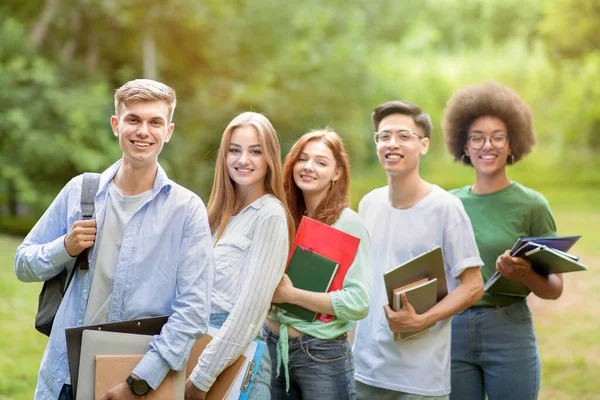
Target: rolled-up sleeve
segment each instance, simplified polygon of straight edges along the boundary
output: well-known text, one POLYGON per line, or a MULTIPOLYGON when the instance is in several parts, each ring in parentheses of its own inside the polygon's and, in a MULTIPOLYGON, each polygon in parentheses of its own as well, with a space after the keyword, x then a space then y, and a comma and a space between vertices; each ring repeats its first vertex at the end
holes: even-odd
POLYGON ((190 376, 191 381, 201 390, 208 391, 220 373, 240 356, 251 341, 256 336, 269 308, 272 296, 284 272, 289 243, 286 218, 282 208, 278 212, 264 217, 258 222, 253 235, 247 260, 247 272, 243 281, 239 298, 227 320, 216 337, 212 340, 199 358, 198 363, 190 376))
POLYGON ((177 294, 172 305, 172 313, 163 328, 160 335, 155 337, 151 343, 150 349, 132 372, 148 382, 153 389, 157 388, 170 370, 181 370, 185 367, 191 349, 196 340, 207 332, 210 310, 210 299, 215 271, 211 234, 209 228, 206 210, 200 199, 195 196, 190 202, 189 209, 180 246, 179 259, 177 269, 177 294))

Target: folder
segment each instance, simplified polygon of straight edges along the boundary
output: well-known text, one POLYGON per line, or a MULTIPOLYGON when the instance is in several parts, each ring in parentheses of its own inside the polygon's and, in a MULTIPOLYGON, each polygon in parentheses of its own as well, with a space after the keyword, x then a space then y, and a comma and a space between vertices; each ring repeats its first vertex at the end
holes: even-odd
MULTIPOLYGON (((114 386, 124 381, 144 355, 148 349, 153 336, 91 330, 84 330, 82 334, 82 340, 80 360, 78 395, 80 399, 90 399, 100 396, 114 386), (115 373, 104 373, 113 369, 115 373), (103 368, 99 373, 98 366, 103 368), (97 377, 102 378, 99 383, 97 377)), ((259 362, 264 350, 265 342, 256 340, 251 342, 242 355, 236 361, 221 372, 207 394, 207 400, 237 399, 244 395, 244 388, 248 388, 252 377, 256 374, 259 362)), ((152 399, 183 399, 184 395, 185 381, 196 366, 198 358, 219 330, 209 325, 208 333, 196 341, 191 351, 185 368, 181 371, 171 371, 153 395, 152 399)))
MULTIPOLYGON (((136 355, 99 355, 95 357, 95 376, 94 399, 97 400, 110 389, 120 383, 125 381, 131 372, 143 357, 140 353, 136 355)), ((185 381, 183 371, 178 372, 171 370, 156 391, 151 389, 144 397, 144 399, 151 400, 184 400, 185 381)))
MULTIPOLYGON (((581 235, 574 235, 572 236, 534 237, 522 237, 517 240, 511 249, 510 254, 515 257, 520 257, 528 259, 532 265, 532 269, 539 274, 543 275, 547 275, 551 273, 560 273, 580 271, 588 269, 585 265, 579 262, 577 257, 567 253, 571 248, 581 237, 581 235)), ((523 282, 504 278, 497 270, 485 283, 484 288, 486 292, 516 297, 526 297, 531 291, 523 282)))
MULTIPOLYGON (((79 370, 79 384, 77 388, 77 397, 82 400, 98 398, 111 388, 124 381, 144 355, 148 349, 154 336, 92 330, 85 330, 82 334, 82 341, 79 370), (100 374, 97 368, 97 358, 103 356, 111 356, 101 361, 101 365, 109 370, 102 370, 100 374), (110 373, 110 365, 114 366, 114 374, 110 373), (96 379, 100 377, 100 382, 96 379)), ((154 393, 163 395, 163 397, 150 397, 155 399, 174 400, 180 400, 184 399, 185 379, 185 371, 172 372, 154 393), (166 389, 161 389, 164 383, 166 389), (168 393, 168 397, 163 394, 168 393)))
MULTIPOLYGON (((235 382, 238 375, 242 369, 246 364, 246 357, 243 353, 238 359, 224 370, 221 373, 216 379, 206 396, 206 400, 219 400, 228 398, 228 395, 235 382)), ((214 330, 209 328, 209 332, 201 338, 196 341, 190 352, 190 354, 185 371, 185 379, 189 378, 190 375, 197 364, 198 358, 209 344, 215 334, 214 330)))
POLYGON ((530 261, 534 270, 537 274, 546 275, 553 273, 564 273, 582 271, 587 270, 587 266, 579 261, 576 257, 547 246, 541 245, 525 253, 524 257, 530 261))
MULTIPOLYGON (((67 352, 69 364, 69 368, 74 399, 77 399, 76 395, 77 391, 82 338, 82 333, 86 330, 98 330, 114 332, 128 333, 148 335, 155 335, 160 334, 163 326, 168 320, 169 316, 158 316, 156 317, 143 318, 134 320, 91 325, 69 328, 65 329, 67 352)), ((79 400, 87 400, 83 398, 79 400)))
POLYGON ((581 235, 574 235, 570 236, 561 236, 539 237, 519 237, 511 249, 510 254, 515 257, 521 257, 526 252, 530 250, 536 245, 544 245, 567 253, 572 247, 581 237, 581 235))
MULTIPOLYGON (((330 292, 341 290, 347 272, 354 261, 358 248, 360 242, 360 238, 353 236, 331 226, 305 216, 301 220, 299 227, 288 258, 288 267, 297 245, 313 251, 339 264, 337 272, 328 290, 330 292)), ((319 314, 316 318, 323 322, 330 322, 334 316, 319 314)))
MULTIPOLYGON (((338 263, 321 255, 316 252, 298 245, 295 248, 287 268, 286 272, 295 287, 301 289, 313 292, 327 292, 332 283, 339 266, 338 263)), ((274 305, 283 309, 308 322, 314 322, 318 313, 295 304, 285 303, 275 303, 274 305)))
POLYGON ((240 374, 234 384, 234 387, 240 387, 239 397, 230 399, 228 395, 228 400, 247 400, 254 382, 254 378, 257 376, 259 367, 266 348, 266 344, 265 340, 255 339, 250 343, 256 345, 256 347, 253 351, 250 345, 243 354, 250 360, 244 374, 240 374), (252 351, 255 354, 252 356, 252 351), (237 385, 241 384, 241 386, 237 385))
MULTIPOLYGON (((257 374, 260 362, 266 347, 266 343, 262 340, 254 339, 246 348, 241 356, 232 364, 223 370, 207 394, 207 400, 242 400, 247 399, 253 382, 253 379, 257 374)), ((198 339, 191 351, 186 368, 186 380, 198 363, 198 358, 204 350, 212 338, 218 334, 218 328, 209 324, 208 333, 202 338, 198 339)))

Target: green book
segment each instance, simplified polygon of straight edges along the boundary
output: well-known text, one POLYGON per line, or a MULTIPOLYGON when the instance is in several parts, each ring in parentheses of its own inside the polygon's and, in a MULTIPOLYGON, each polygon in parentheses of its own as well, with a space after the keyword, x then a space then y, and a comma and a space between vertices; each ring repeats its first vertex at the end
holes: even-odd
MULTIPOLYGON (((308 249, 296 246, 295 250, 287 268, 286 272, 295 287, 304 290, 323 293, 327 292, 339 267, 338 263, 308 249)), ((287 303, 276 303, 274 305, 293 314, 297 317, 310 322, 314 322, 318 313, 307 309, 298 305, 287 303)))

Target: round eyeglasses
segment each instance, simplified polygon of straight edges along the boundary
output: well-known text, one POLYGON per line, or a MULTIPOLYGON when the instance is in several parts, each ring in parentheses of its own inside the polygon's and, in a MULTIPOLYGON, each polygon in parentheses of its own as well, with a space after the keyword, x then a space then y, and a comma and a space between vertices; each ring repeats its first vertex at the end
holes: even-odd
POLYGON ((488 138, 488 137, 481 135, 474 135, 468 137, 468 143, 469 147, 475 150, 479 150, 483 148, 489 139, 491 146, 498 150, 502 149, 507 146, 508 141, 508 137, 505 135, 495 135, 488 138))

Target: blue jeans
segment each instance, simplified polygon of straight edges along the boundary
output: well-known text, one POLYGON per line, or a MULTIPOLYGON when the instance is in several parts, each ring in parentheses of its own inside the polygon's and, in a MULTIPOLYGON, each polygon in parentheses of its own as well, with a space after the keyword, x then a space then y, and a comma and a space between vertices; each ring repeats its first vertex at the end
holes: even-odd
POLYGON ((449 400, 449 395, 439 396, 426 396, 415 394, 391 390, 389 389, 381 388, 365 384, 357 380, 356 384, 357 394, 357 398, 361 400, 449 400))
POLYGON ((271 380, 272 386, 271 395, 273 399, 294 399, 311 400, 334 399, 339 400, 356 398, 356 393, 354 377, 354 362, 350 346, 346 334, 334 339, 323 340, 307 335, 289 339, 289 362, 290 392, 286 393, 285 373, 282 366, 277 378, 277 343, 279 339, 279 335, 265 327, 264 331, 272 363, 273 374, 271 380))
MULTIPOLYGON (((271 378, 272 374, 271 369, 271 359, 268 351, 265 350, 262 357, 248 397, 249 400, 266 400, 271 399, 271 378)), ((229 314, 230 313, 215 313, 210 315, 210 322, 211 324, 220 328, 226 320, 229 314)))
POLYGON ((526 302, 522 301, 507 307, 472 307, 453 317, 452 323, 451 372, 452 391, 450 396, 451 400, 483 400, 486 396, 490 400, 533 400, 538 398, 540 375, 540 361, 531 314, 526 302))

